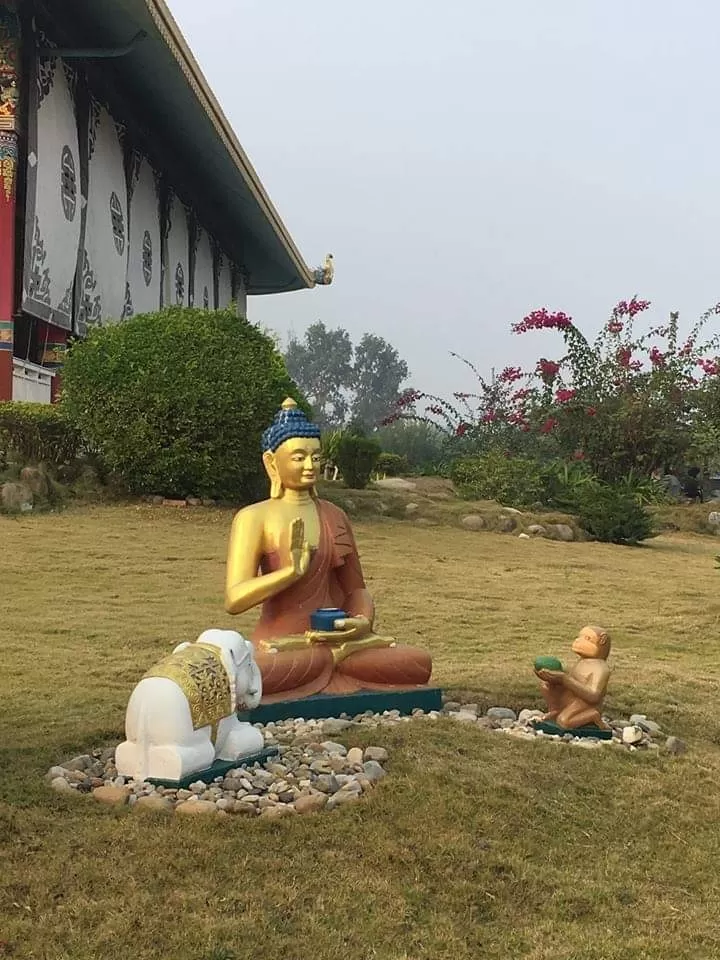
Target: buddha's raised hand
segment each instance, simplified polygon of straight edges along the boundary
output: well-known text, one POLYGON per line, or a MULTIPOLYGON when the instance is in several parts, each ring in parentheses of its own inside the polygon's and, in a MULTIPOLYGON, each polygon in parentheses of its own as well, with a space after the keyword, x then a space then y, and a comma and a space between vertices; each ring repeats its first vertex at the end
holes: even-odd
POLYGON ((300 518, 295 518, 290 525, 290 555, 294 576, 298 579, 305 575, 309 567, 311 556, 311 549, 305 538, 305 528, 304 521, 300 518))

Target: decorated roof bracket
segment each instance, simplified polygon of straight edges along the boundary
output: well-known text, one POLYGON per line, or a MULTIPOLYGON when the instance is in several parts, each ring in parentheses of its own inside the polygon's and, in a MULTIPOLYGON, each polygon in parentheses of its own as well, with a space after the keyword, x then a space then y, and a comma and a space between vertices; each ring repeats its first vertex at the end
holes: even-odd
POLYGON ((313 273, 314 281, 316 285, 329 285, 332 283, 334 275, 334 268, 333 255, 329 253, 325 258, 323 265, 315 269, 313 273))
POLYGON ((145 30, 139 30, 128 43, 121 47, 109 48, 39 48, 37 52, 40 57, 59 57, 63 59, 109 59, 123 57, 133 51, 148 35, 145 30))

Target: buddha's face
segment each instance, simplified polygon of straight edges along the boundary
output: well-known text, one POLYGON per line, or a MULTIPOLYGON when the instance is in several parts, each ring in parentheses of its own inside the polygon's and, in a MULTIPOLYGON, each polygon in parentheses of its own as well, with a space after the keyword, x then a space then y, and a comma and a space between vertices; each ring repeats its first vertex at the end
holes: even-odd
POLYGON ((321 445, 319 440, 315 438, 291 438, 280 445, 272 456, 277 476, 284 489, 300 491, 311 491, 317 481, 321 464, 321 445))

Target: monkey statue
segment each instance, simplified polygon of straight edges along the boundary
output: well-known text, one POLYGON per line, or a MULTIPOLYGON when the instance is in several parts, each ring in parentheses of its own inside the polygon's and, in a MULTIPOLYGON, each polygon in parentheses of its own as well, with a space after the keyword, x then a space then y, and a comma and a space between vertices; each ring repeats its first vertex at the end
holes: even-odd
POLYGON ((538 658, 535 664, 535 672, 541 683, 541 690, 549 709, 541 722, 552 722, 563 730, 570 731, 589 726, 608 731, 608 726, 602 719, 601 711, 610 675, 610 669, 607 662, 611 644, 610 637, 605 629, 595 626, 585 626, 571 645, 571 649, 580 658, 569 670, 563 670, 559 660, 552 664, 552 658, 538 658))

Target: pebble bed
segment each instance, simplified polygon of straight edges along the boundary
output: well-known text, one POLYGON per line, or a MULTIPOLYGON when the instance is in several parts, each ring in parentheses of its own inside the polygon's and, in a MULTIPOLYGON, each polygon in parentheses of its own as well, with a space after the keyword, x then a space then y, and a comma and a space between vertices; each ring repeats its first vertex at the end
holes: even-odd
POLYGON ((379 746, 349 748, 330 738, 365 729, 393 726, 403 723, 435 721, 443 717, 487 731, 525 740, 560 741, 586 749, 596 749, 606 746, 633 751, 653 751, 662 750, 678 756, 686 751, 685 742, 673 736, 665 737, 659 725, 642 715, 634 715, 627 721, 609 721, 613 731, 613 740, 548 735, 534 729, 531 722, 543 714, 537 710, 524 710, 518 715, 507 707, 492 707, 484 713, 475 704, 446 701, 442 713, 417 710, 410 716, 401 716, 398 711, 322 720, 296 719, 256 726, 263 732, 266 746, 278 746, 279 755, 251 766, 235 768, 209 785, 197 780, 187 789, 173 789, 119 777, 114 761, 115 748, 98 749, 50 768, 46 776, 52 789, 60 794, 91 795, 96 801, 112 806, 127 805, 133 809, 189 815, 244 816, 271 819, 314 813, 357 802, 386 776, 387 749, 379 746))

